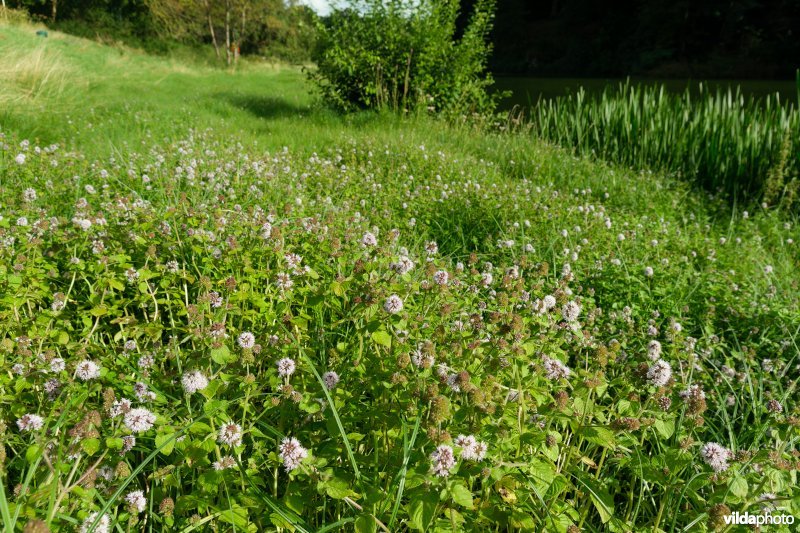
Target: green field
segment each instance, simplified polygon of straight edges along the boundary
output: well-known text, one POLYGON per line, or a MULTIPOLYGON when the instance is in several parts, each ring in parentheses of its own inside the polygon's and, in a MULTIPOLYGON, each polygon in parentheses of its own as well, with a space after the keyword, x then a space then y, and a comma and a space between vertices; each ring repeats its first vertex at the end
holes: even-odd
POLYGON ((671 176, 580 157, 501 123, 491 128, 453 126, 430 117, 366 112, 340 115, 322 106, 301 69, 246 61, 232 72, 52 33, 43 40, 31 26, 0 26, 0 514, 6 531, 45 526, 52 531, 696 531, 729 530, 722 517, 732 511, 800 516, 797 383, 800 330, 798 222, 793 214, 768 207, 737 207, 671 176))

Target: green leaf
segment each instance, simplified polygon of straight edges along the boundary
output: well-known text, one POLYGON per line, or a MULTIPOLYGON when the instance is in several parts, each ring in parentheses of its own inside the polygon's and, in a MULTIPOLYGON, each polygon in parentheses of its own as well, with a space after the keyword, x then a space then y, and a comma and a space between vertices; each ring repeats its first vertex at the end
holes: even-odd
POLYGON ((160 449, 161 453, 167 456, 171 454, 174 448, 175 442, 174 433, 161 433, 156 436, 155 443, 157 449, 160 449))
POLYGON ((510 522, 513 527, 518 528, 524 531, 532 531, 536 530, 536 525, 532 517, 526 513, 516 509, 512 510, 512 514, 510 522))
POLYGON ((227 346, 222 346, 222 347, 210 350, 210 355, 213 361, 218 364, 222 365, 230 362, 234 362, 236 359, 236 355, 231 353, 227 346))
POLYGON ((216 393, 223 385, 223 380, 217 379, 210 381, 208 385, 203 389, 199 391, 206 399, 210 399, 214 397, 216 393))
POLYGON ((473 497, 471 491, 464 485, 460 483, 454 483, 450 488, 450 493, 454 503, 458 504, 468 509, 473 509, 473 497))
POLYGON ((331 291, 338 297, 342 297, 344 294, 344 290, 340 282, 333 281, 330 285, 331 291))
POLYGON ((286 529, 289 531, 295 531, 295 528, 290 521, 286 519, 276 512, 271 514, 270 515, 270 520, 276 527, 286 529))
POLYGON ((122 449, 124 442, 122 438, 112 437, 108 437, 110 438, 106 438, 106 447, 110 449, 115 450, 122 449))
POLYGON ((387 347, 391 347, 392 338, 390 334, 384 330, 377 330, 372 333, 371 337, 374 342, 380 345, 387 347))
POLYGON ((81 440, 81 447, 86 454, 90 456, 98 452, 100 448, 100 440, 96 438, 92 438, 88 439, 81 440))
POLYGON ((247 510, 244 508, 239 506, 235 506, 231 509, 223 510, 220 514, 220 520, 241 528, 246 528, 249 522, 247 510))
POLYGON ((731 493, 736 496, 740 498, 746 498, 748 491, 748 484, 745 478, 741 475, 737 475, 731 480, 729 488, 731 493))
POLYGON ((356 533, 375 533, 377 530, 377 524, 374 518, 371 514, 363 514, 356 518, 354 525, 356 533))
POLYGON ((207 415, 212 416, 216 415, 220 413, 224 414, 228 406, 228 402, 223 400, 208 400, 203 406, 203 410, 207 415))
POLYGON ((606 487, 597 480, 578 469, 574 475, 575 479, 582 485, 581 489, 586 490, 589 494, 592 502, 600 515, 601 520, 604 524, 610 520, 614 512, 614 504, 613 499, 606 487))
POLYGON ((287 494, 284 498, 284 502, 287 508, 299 514, 303 514, 305 503, 305 499, 300 492, 287 494))
POLYGON ((580 434, 588 441, 601 446, 613 449, 616 446, 613 432, 606 427, 598 426, 587 426, 580 429, 580 434))
POLYGON ((356 495, 350 488, 349 484, 346 480, 339 478, 333 478, 324 482, 321 482, 327 495, 332 498, 337 499, 342 499, 356 495))
POLYGON ((25 457, 27 462, 31 463, 38 457, 41 452, 41 448, 39 445, 33 444, 26 450, 25 457))
POLYGON ((426 531, 434 517, 436 505, 430 496, 424 496, 411 500, 409 507, 409 527, 415 530, 422 531, 426 531))
POLYGON ((675 429, 675 423, 673 419, 667 420, 663 420, 657 419, 654 424, 655 428, 662 437, 667 438, 671 437, 674 433, 675 429))

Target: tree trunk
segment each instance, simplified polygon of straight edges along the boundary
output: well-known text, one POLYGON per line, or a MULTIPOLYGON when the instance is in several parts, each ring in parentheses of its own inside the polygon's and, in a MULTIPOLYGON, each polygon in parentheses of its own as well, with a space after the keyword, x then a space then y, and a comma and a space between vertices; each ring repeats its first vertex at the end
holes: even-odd
POLYGON ((243 2, 242 9, 242 13, 241 28, 238 41, 240 45, 244 39, 246 26, 246 14, 247 4, 243 2))
POLYGON ((221 59, 221 56, 212 20, 211 13, 210 5, 208 0, 204 0, 204 5, 206 12, 207 23, 208 23, 210 33, 217 58, 217 59, 221 59))
MULTIPOLYGON (((56 21, 58 0, 52 0, 52 4, 51 19, 54 24, 56 21)), ((4 4, 5 6, 5 1, 4 4)))
POLYGON ((226 45, 226 53, 227 63, 230 67, 232 60, 231 37, 230 27, 230 23, 231 5, 230 0, 226 0, 225 5, 225 23, 226 45))

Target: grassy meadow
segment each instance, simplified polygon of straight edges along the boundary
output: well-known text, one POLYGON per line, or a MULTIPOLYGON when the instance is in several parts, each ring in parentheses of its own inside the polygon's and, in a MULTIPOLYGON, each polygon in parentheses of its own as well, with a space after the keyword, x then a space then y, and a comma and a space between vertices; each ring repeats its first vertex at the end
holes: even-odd
MULTIPOLYGON (((0 514, 5 531, 553 531, 745 531, 723 521, 732 512, 800 516, 797 379, 800 362, 800 235, 796 211, 731 202, 672 175, 597 160, 537 139, 511 120, 486 128, 451 124, 426 116, 368 112, 341 115, 322 106, 300 68, 243 61, 234 72, 53 33, 37 38, 33 27, 0 25, 0 514)), ((787 524, 770 526, 769 531, 795 531, 787 524)))

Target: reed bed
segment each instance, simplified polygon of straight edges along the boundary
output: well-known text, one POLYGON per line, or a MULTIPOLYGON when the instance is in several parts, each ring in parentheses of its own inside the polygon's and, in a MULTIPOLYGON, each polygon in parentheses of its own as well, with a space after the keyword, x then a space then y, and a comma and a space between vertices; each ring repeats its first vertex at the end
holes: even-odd
MULTIPOLYGON (((546 140, 574 148, 580 155, 594 155, 603 159, 640 168, 665 170, 685 177, 712 191, 721 191, 745 203, 756 201, 787 205, 795 203, 800 165, 800 117, 796 102, 783 102, 777 94, 762 98, 746 97, 739 88, 713 91, 701 83, 698 93, 687 90, 682 94, 669 93, 664 87, 645 87, 625 82, 592 98, 582 89, 573 94, 547 101, 541 100, 531 111, 534 132, 546 140)), ((798 73, 798 101, 800 101, 800 73, 798 73)))

